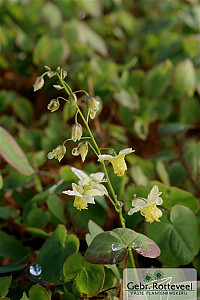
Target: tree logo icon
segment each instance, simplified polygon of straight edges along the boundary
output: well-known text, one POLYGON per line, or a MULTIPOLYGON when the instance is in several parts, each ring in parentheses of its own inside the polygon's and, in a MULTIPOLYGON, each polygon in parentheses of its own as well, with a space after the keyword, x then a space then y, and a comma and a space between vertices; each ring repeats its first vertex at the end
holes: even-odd
POLYGON ((160 270, 157 270, 153 273, 148 272, 143 275, 143 279, 145 283, 148 283, 152 281, 156 281, 160 280, 164 278, 164 272, 160 270))
POLYGON ((148 283, 152 281, 153 279, 153 275, 150 273, 146 273, 143 275, 143 279, 145 283, 148 283))

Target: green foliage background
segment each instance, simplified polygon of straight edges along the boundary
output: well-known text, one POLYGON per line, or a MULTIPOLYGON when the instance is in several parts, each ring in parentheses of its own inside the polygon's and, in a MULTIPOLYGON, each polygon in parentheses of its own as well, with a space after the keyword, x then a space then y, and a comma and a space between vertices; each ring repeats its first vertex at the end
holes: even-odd
POLYGON ((105 292, 109 288, 117 286, 120 271, 124 268, 124 264, 102 267, 91 265, 80 258, 80 268, 84 263, 88 272, 94 268, 94 272, 99 272, 99 280, 93 290, 81 287, 75 274, 73 286, 69 282, 62 284, 65 272, 59 275, 65 261, 56 262, 57 256, 51 256, 52 250, 60 256, 65 250, 65 243, 70 245, 65 258, 70 257, 65 263, 65 270, 76 257, 78 251, 83 255, 86 249, 85 234, 89 232, 87 223, 91 220, 107 231, 120 227, 116 212, 104 197, 97 197, 95 205, 89 207, 88 211, 77 211, 73 206, 73 201, 62 194, 63 190, 70 187, 76 179, 69 166, 74 166, 91 173, 102 169, 91 150, 84 164, 78 158, 71 155, 72 144, 67 145, 67 153, 61 162, 47 160, 47 153, 71 136, 71 128, 75 111, 67 104, 61 106, 60 110, 51 114, 46 108, 51 99, 65 94, 61 91, 56 91, 51 84, 59 84, 54 78, 46 80, 44 88, 37 93, 33 93, 32 85, 36 77, 44 71, 44 64, 54 68, 60 65, 68 72, 67 81, 73 90, 84 89, 96 95, 102 103, 102 109, 97 118, 91 122, 91 126, 101 147, 112 147, 117 152, 122 149, 130 147, 136 150, 134 155, 127 156, 128 170, 123 178, 118 178, 110 168, 109 173, 118 198, 124 202, 124 215, 126 226, 146 235, 156 242, 161 249, 161 255, 157 260, 145 258, 135 252, 134 256, 138 267, 176 267, 180 266, 194 267, 199 271, 199 232, 200 212, 199 208, 200 190, 200 84, 199 21, 200 7, 197 0, 184 1, 178 0, 159 1, 155 0, 98 0, 58 0, 54 1, 42 0, 0 0, 1 49, 0 58, 1 79, 0 84, 0 125, 12 135, 25 154, 19 161, 11 152, 18 153, 16 143, 1 130, 1 153, 8 163, 1 161, 0 194, 0 257, 3 263, 0 268, 4 289, 0 289, 0 296, 12 299, 59 299, 75 299, 84 293, 89 297, 93 297, 100 292, 111 299, 119 294, 117 289, 105 292), (147 224, 138 212, 131 217, 126 214, 130 208, 133 193, 146 198, 154 183, 158 185, 163 197, 163 216, 160 223, 147 224), (25 268, 38 260, 46 272, 45 278, 31 278, 25 268), (49 272, 45 255, 55 263, 49 272), (10 283, 10 274, 14 280, 24 278, 18 283, 10 283), (45 286, 45 281, 60 285, 52 287, 45 286), (55 273, 52 279, 47 275, 55 273), (34 285, 36 281, 41 285, 34 285))

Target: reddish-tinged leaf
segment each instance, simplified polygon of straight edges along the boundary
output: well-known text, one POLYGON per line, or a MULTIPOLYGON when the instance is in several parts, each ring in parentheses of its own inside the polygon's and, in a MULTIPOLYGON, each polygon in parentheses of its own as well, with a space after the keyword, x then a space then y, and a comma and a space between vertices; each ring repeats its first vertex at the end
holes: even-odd
POLYGON ((25 175, 30 175, 34 173, 34 171, 31 166, 30 166, 26 157, 24 153, 12 136, 9 134, 7 130, 0 126, 0 155, 14 168, 21 173, 25 175))

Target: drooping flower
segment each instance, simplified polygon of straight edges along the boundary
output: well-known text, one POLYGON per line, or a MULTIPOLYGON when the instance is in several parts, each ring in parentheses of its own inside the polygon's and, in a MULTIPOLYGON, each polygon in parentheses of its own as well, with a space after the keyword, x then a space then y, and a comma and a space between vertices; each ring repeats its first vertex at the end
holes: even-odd
POLYGON ((77 147, 72 150, 72 154, 75 156, 81 155, 82 161, 84 162, 88 152, 88 146, 87 142, 85 143, 81 143, 83 142, 79 143, 77 147))
POLYGON ((87 203, 91 204, 95 204, 94 197, 97 196, 103 196, 103 192, 97 189, 93 188, 92 188, 89 186, 81 186, 74 183, 72 183, 72 189, 74 190, 67 190, 62 192, 70 196, 75 196, 74 205, 78 210, 85 209, 89 208, 88 207, 87 203))
POLYGON ((125 171, 127 170, 127 166, 125 160, 125 155, 128 154, 129 154, 135 151, 131 148, 126 148, 128 149, 121 150, 118 155, 114 156, 110 155, 99 155, 99 157, 98 161, 102 162, 103 161, 107 160, 112 163, 113 169, 114 169, 114 173, 118 175, 119 176, 123 176, 125 171))
POLYGON ((162 193, 163 192, 159 192, 158 186, 156 185, 155 184, 148 195, 147 199, 143 198, 134 199, 132 202, 132 206, 134 206, 134 208, 131 208, 128 213, 128 215, 131 215, 136 212, 140 211, 141 215, 145 217, 146 221, 151 223, 155 221, 161 222, 160 221, 159 219, 162 215, 162 211, 155 205, 160 205, 163 203, 163 199, 160 197, 159 197, 162 193))
POLYGON ((81 124, 77 123, 73 125, 72 128, 72 135, 71 137, 74 142, 78 141, 77 140, 79 141, 81 139, 82 135, 82 128, 81 124))
POLYGON ((48 159, 53 159, 55 157, 60 162, 61 160, 64 156, 66 152, 66 147, 62 145, 60 145, 55 148, 57 149, 53 149, 53 151, 48 153, 48 156, 47 154, 48 159))
POLYGON ((71 106, 73 106, 77 104, 77 98, 76 94, 72 93, 69 95, 68 101, 69 100, 71 104, 71 106))
POLYGON ((59 109, 60 105, 59 100, 57 99, 52 99, 48 105, 47 104, 47 109, 51 111, 52 112, 53 112, 59 109))
POLYGON ((86 102, 87 106, 89 110, 89 114, 91 119, 94 119, 96 115, 96 112, 99 110, 100 106, 100 102, 98 101, 93 97, 87 97, 86 102))
POLYGON ((88 176, 86 173, 76 168, 72 167, 71 168, 72 172, 79 178, 78 184, 81 186, 85 186, 83 187, 89 186, 92 188, 96 189, 100 191, 104 194, 107 195, 108 193, 106 187, 102 184, 101 183, 106 181, 107 180, 103 179, 105 175, 104 173, 100 172, 93 173, 88 176))
POLYGON ((34 84, 33 83, 34 92, 41 89, 42 88, 44 84, 44 80, 42 76, 38 76, 40 77, 37 77, 34 84))

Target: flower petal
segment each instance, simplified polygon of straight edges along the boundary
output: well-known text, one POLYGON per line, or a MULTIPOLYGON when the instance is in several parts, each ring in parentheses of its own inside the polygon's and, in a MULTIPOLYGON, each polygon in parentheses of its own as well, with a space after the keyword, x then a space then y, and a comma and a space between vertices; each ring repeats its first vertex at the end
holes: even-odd
POLYGON ((115 157, 111 155, 99 155, 98 157, 98 161, 100 161, 100 162, 105 160, 109 160, 115 157))
POLYGON ((132 215, 134 213, 139 211, 140 210, 136 208, 132 208, 128 211, 128 215, 132 215))
POLYGON ((76 168, 72 167, 71 168, 72 172, 81 180, 87 180, 89 183, 89 176, 85 173, 82 171, 76 168))
POLYGON ((106 188, 103 184, 95 184, 94 187, 94 189, 96 189, 100 191, 105 195, 109 194, 108 193, 107 189, 106 188))
POLYGON ((148 195, 148 199, 147 197, 149 203, 155 202, 155 201, 162 193, 163 192, 159 192, 158 186, 156 185, 155 184, 148 195))
POLYGON ((61 192, 70 196, 77 196, 81 197, 83 196, 79 193, 75 191, 70 190, 66 190, 66 191, 61 192))
POLYGON ((144 199, 136 199, 132 200, 132 206, 133 206, 138 209, 140 209, 146 206, 147 202, 145 200, 147 199, 142 198, 144 199))
POLYGON ((104 194, 104 192, 99 190, 100 189, 91 189, 87 191, 86 191, 85 195, 94 196, 103 196, 104 194))
POLYGON ((82 195, 84 190, 83 187, 80 186, 74 183, 72 183, 72 185, 73 191, 77 192, 82 195))
POLYGON ((131 148, 125 148, 127 149, 120 150, 119 154, 118 155, 124 154, 125 155, 136 151, 131 148))
POLYGON ((96 173, 92 173, 89 177, 93 180, 97 182, 101 182, 103 179, 105 174, 102 172, 98 172, 96 173))
POLYGON ((162 205, 163 201, 164 200, 160 197, 159 197, 155 200, 155 204, 158 205, 162 205))
POLYGON ((93 197, 89 195, 84 195, 82 199, 85 203, 95 204, 94 197, 93 197))

